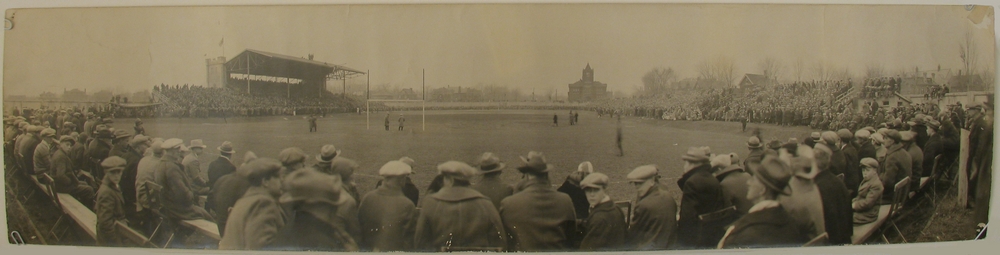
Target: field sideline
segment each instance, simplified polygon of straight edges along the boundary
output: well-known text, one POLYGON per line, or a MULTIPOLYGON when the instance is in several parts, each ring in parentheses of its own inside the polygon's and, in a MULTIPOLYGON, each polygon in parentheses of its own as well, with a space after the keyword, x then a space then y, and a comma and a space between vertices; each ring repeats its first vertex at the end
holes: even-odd
MULTIPOLYGON (((334 143, 344 156, 356 160, 360 166, 353 177, 362 194, 373 189, 378 180, 377 171, 385 162, 407 156, 415 160, 413 180, 423 194, 427 186, 436 174, 436 165, 449 160, 457 160, 473 164, 480 154, 489 151, 499 156, 508 166, 501 178, 513 184, 522 176, 514 168, 522 164, 519 157, 533 150, 543 152, 555 168, 551 173, 552 184, 559 185, 583 160, 592 162, 596 171, 607 174, 612 180, 608 193, 616 200, 634 199, 634 189, 624 182, 625 175, 633 168, 646 164, 657 164, 667 187, 679 194, 676 180, 682 173, 680 156, 691 146, 711 146, 713 154, 735 152, 745 157, 747 153, 745 142, 752 128, 760 128, 765 139, 787 140, 790 136, 805 139, 810 131, 807 127, 784 127, 750 124, 745 132, 740 132, 740 123, 708 121, 668 121, 622 117, 625 157, 618 157, 615 145, 615 121, 609 117, 600 118, 593 112, 580 112, 580 125, 568 126, 568 111, 540 110, 457 111, 427 111, 425 131, 421 131, 421 112, 401 112, 406 118, 404 131, 397 131, 399 112, 391 112, 389 132, 384 129, 385 112, 371 113, 371 130, 366 130, 365 115, 349 114, 329 115, 318 120, 318 132, 308 133, 308 122, 300 116, 261 117, 228 119, 214 118, 164 118, 143 120, 147 133, 157 137, 183 139, 187 145, 191 139, 203 139, 208 146, 201 158, 203 173, 219 153, 215 148, 225 141, 231 141, 237 151, 234 160, 238 166, 246 151, 253 151, 260 157, 276 158, 281 149, 298 146, 309 154, 307 165, 312 165, 321 145, 334 143), (552 127, 552 114, 559 114, 559 127, 552 127)), ((133 119, 116 119, 111 127, 132 131, 133 119)))

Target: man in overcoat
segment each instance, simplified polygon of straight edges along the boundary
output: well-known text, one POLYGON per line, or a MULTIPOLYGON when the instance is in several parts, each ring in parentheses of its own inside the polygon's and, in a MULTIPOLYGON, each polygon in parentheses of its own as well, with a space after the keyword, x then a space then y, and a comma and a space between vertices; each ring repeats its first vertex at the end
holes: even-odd
POLYGON ((921 148, 916 143, 916 132, 910 131, 899 132, 903 142, 903 149, 910 155, 911 161, 911 172, 909 176, 911 177, 910 186, 910 192, 912 193, 918 191, 920 187, 920 178, 924 171, 923 168, 924 160, 923 156, 924 154, 921 148))
POLYGON ((678 236, 678 245, 682 248, 710 248, 715 246, 724 233, 724 226, 732 222, 729 217, 733 215, 727 212, 732 206, 726 202, 720 183, 712 174, 707 148, 690 148, 682 158, 685 162, 684 173, 677 182, 683 193, 680 206, 680 217, 678 223, 678 232, 683 234, 678 236))
POLYGON ((415 206, 402 192, 405 185, 405 177, 413 173, 410 165, 402 161, 389 161, 381 167, 378 172, 384 179, 381 186, 376 189, 365 194, 359 206, 358 218, 362 231, 362 239, 361 248, 367 251, 383 252, 390 251, 407 251, 412 249, 414 222, 417 212, 415 206))
POLYGON ((280 250, 297 250, 354 252, 359 250, 358 244, 347 232, 343 223, 349 219, 345 219, 333 212, 337 211, 337 207, 344 205, 346 201, 340 198, 347 197, 341 194, 343 190, 339 176, 321 173, 311 168, 307 168, 293 172, 286 176, 283 185, 285 191, 279 201, 285 207, 289 207, 294 215, 289 215, 292 221, 280 229, 276 239, 267 249, 280 250))
POLYGON ((424 251, 439 251, 446 247, 483 248, 495 248, 506 250, 508 236, 500 216, 488 198, 470 188, 469 180, 475 175, 476 170, 467 164, 455 161, 449 161, 438 165, 438 171, 443 179, 443 188, 423 199, 419 215, 417 219, 414 240, 415 250, 424 251))
POLYGON ((845 159, 845 171, 843 180, 852 198, 857 193, 857 189, 860 184, 862 177, 861 170, 859 166, 860 159, 859 156, 859 151, 854 141, 854 134, 846 129, 839 129, 836 134, 840 137, 841 150, 845 159))
POLYGON ((192 189, 191 181, 180 163, 180 158, 182 154, 181 149, 183 145, 183 140, 176 138, 166 139, 160 146, 165 152, 161 158, 159 163, 154 171, 154 181, 163 188, 160 194, 160 202, 166 215, 171 221, 198 219, 211 219, 211 216, 203 208, 199 207, 195 204, 196 197, 192 189))
POLYGON ((577 170, 569 175, 567 177, 563 184, 556 190, 558 191, 567 194, 572 200, 577 218, 582 220, 587 218, 589 214, 590 206, 585 193, 580 183, 586 176, 593 172, 593 164, 589 162, 584 162, 579 165, 577 170))
POLYGON ((277 237, 277 233, 286 223, 286 217, 278 202, 278 198, 281 194, 282 187, 282 181, 279 175, 281 164, 277 160, 268 158, 261 158, 247 164, 248 179, 251 186, 243 196, 236 203, 233 207, 226 224, 226 234, 219 243, 219 250, 254 250, 269 246, 277 237))
POLYGON ((69 151, 75 142, 70 136, 62 136, 59 140, 59 149, 54 152, 51 158, 52 162, 52 168, 51 173, 54 181, 53 188, 56 192, 69 194, 75 198, 85 206, 89 208, 93 208, 95 199, 95 191, 93 187, 81 181, 78 176, 79 172, 75 165, 69 157, 69 151))
POLYGON ((506 165, 495 155, 490 152, 485 152, 480 158, 477 167, 482 178, 476 183, 472 185, 472 188, 490 199, 494 205, 499 211, 500 203, 504 198, 513 195, 513 189, 510 185, 503 182, 500 177, 506 165))
POLYGON ((791 178, 789 165, 772 155, 766 155, 759 167, 752 167, 753 177, 748 180, 748 199, 754 201, 754 206, 749 210, 749 214, 742 217, 729 227, 722 239, 718 244, 717 248, 738 248, 761 247, 800 246, 808 241, 807 235, 798 228, 777 199, 778 194, 786 192, 787 183, 791 178))
POLYGON ((539 152, 529 152, 527 157, 521 157, 525 165, 517 169, 527 176, 527 185, 525 189, 501 201, 500 213, 504 226, 511 237, 509 248, 514 251, 561 251, 575 249, 573 242, 576 238, 576 217, 572 201, 569 196, 553 189, 549 180, 549 172, 553 167, 546 163, 544 155, 539 152))
POLYGON ((587 199, 590 204, 591 213, 584 223, 584 230, 585 234, 581 242, 580 250, 586 251, 607 250, 618 250, 625 249, 625 239, 627 234, 628 224, 625 220, 625 216, 612 199, 606 194, 605 189, 610 181, 607 175, 599 173, 594 173, 589 175, 581 181, 581 185, 586 193, 587 199))
POLYGON ((745 215, 753 204, 750 200, 746 198, 747 188, 747 181, 750 177, 741 164, 739 157, 735 152, 729 155, 731 162, 729 166, 715 172, 714 175, 719 181, 727 200, 736 207, 737 215, 740 216, 745 215))
POLYGON ((819 171, 814 180, 819 191, 823 207, 824 225, 829 237, 830 244, 839 245, 850 244, 853 233, 853 211, 851 205, 851 198, 850 193, 841 179, 833 175, 828 169, 832 163, 829 158, 833 154, 829 148, 824 145, 817 145, 815 151, 815 157, 819 171))
POLYGON ((214 187, 215 182, 220 178, 225 175, 232 173, 236 171, 236 166, 232 162, 232 155, 236 152, 233 148, 232 143, 228 141, 225 141, 216 149, 219 150, 220 156, 209 164, 207 173, 208 177, 208 181, 207 183, 208 187, 214 187))
MULTIPOLYGON (((895 193, 895 185, 905 178, 911 176, 912 172, 912 158, 903 145, 901 136, 899 131, 893 130, 886 130, 883 140, 885 148, 887 146, 886 158, 884 164, 879 164, 882 168, 879 178, 883 183, 884 190, 881 204, 887 204, 891 202, 895 193)), ((909 188, 907 186, 907 189, 899 192, 908 192, 909 188)))
POLYGON ((98 246, 123 246, 125 239, 124 233, 119 233, 118 229, 115 225, 117 220, 127 223, 125 212, 123 196, 119 188, 119 183, 122 177, 122 173, 126 166, 126 160, 117 156, 113 156, 102 161, 101 166, 106 174, 100 188, 97 193, 96 204, 94 209, 97 219, 97 242, 98 246))
POLYGON ((634 205, 633 213, 629 227, 627 236, 631 247, 638 250, 662 250, 670 248, 672 240, 677 229, 677 205, 673 195, 659 181, 658 170, 655 165, 644 165, 634 169, 625 177, 637 190, 637 199, 634 205))

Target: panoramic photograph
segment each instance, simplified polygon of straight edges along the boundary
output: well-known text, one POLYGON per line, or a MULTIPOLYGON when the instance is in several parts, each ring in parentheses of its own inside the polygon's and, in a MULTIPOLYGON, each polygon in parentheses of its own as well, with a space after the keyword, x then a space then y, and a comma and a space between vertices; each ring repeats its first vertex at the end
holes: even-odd
POLYGON ((378 252, 515 252, 668 251, 687 253, 721 249, 784 248, 794 252, 833 246, 851 253, 848 247, 960 241, 977 242, 987 236, 992 181, 994 97, 996 74, 994 7, 974 5, 632 4, 562 4, 454 4, 96 7, 74 8, 17 8, 5 10, 2 89, 4 178, 7 240, 10 245, 148 248, 179 252, 195 250, 378 252))

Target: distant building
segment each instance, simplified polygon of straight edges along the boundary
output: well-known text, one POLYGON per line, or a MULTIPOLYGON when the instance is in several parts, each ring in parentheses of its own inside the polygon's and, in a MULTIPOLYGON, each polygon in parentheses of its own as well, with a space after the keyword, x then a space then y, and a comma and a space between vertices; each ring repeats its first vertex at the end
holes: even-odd
POLYGON ((89 100, 89 96, 87 94, 85 89, 83 90, 75 89, 69 90, 65 90, 64 88, 64 91, 62 95, 62 99, 63 101, 74 102, 80 102, 87 101, 89 100))
POLYGON ((568 97, 568 102, 586 102, 597 101, 609 98, 611 93, 607 89, 607 84, 595 81, 594 80, 594 71, 588 63, 586 67, 583 70, 582 78, 575 83, 569 84, 568 97))
POLYGON ((57 99, 56 94, 51 92, 44 92, 39 95, 39 99, 47 101, 49 101, 57 99))
MULTIPOLYGON (((455 88, 448 86, 431 90, 428 101, 447 102, 479 102, 483 101, 483 95, 481 90, 473 88, 467 88, 457 87, 455 88)), ((419 95, 414 94, 419 100, 419 95)))
POLYGON ((766 78, 766 76, 758 74, 754 74, 747 73, 743 77, 737 86, 739 88, 748 88, 758 86, 768 86, 776 84, 775 80, 766 78))

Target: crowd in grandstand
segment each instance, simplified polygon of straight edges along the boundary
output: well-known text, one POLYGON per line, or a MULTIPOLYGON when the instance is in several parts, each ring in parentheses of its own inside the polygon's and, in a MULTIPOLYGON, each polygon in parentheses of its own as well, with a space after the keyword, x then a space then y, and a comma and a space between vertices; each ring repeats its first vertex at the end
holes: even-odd
POLYGON ((867 78, 862 85, 862 89, 861 96, 865 98, 882 98, 890 96, 894 93, 899 93, 901 88, 902 79, 898 77, 894 78, 890 77, 882 77, 880 78, 867 78))
MULTIPOLYGON (((5 116, 5 158, 25 174, 49 177, 56 192, 67 193, 97 214, 97 244, 116 247, 129 243, 114 222, 119 221, 148 236, 158 215, 164 215, 178 246, 192 233, 177 222, 199 218, 216 222, 220 236, 219 249, 346 251, 453 251, 460 250, 529 251, 701 249, 851 244, 865 241, 855 239, 854 227, 876 222, 884 205, 900 202, 898 195, 919 192, 922 177, 933 179, 957 175, 953 172, 934 173, 934 169, 947 169, 959 156, 959 128, 970 130, 969 161, 970 191, 977 222, 983 222, 991 183, 993 101, 951 107, 936 115, 928 115, 915 107, 876 125, 815 132, 805 139, 752 136, 746 141, 748 152, 714 153, 707 147, 692 147, 682 156, 684 173, 676 183, 682 192, 674 195, 660 179, 661 169, 653 165, 638 166, 620 181, 596 171, 591 162, 583 162, 556 190, 544 154, 532 150, 513 167, 526 177, 510 185, 497 178, 507 165, 493 153, 484 153, 478 162, 440 161, 437 177, 422 194, 409 178, 414 160, 408 157, 387 161, 377 172, 384 179, 363 197, 351 177, 359 165, 332 145, 324 145, 313 161, 299 148, 286 148, 276 155, 256 155, 248 151, 243 163, 230 160, 239 146, 226 141, 216 148, 220 155, 204 172, 197 160, 207 147, 200 139, 159 138, 145 132, 137 120, 134 132, 107 127, 107 120, 90 113, 62 112, 56 117, 67 121, 60 126, 46 126, 37 113, 5 116), (633 182, 637 198, 628 217, 621 210, 605 189, 616 181, 633 182), (151 198, 150 187, 157 187, 159 197, 151 198)), ((789 96, 819 88, 758 89, 739 96, 767 102, 765 94, 789 96)), ((718 100, 734 98, 734 91, 710 94, 718 100)), ((740 105, 716 100, 703 105, 721 107, 740 105)))
POLYGON ((317 115, 338 112, 354 112, 356 108, 364 104, 355 99, 336 96, 327 91, 304 97, 291 97, 270 93, 265 93, 248 95, 245 91, 237 91, 227 88, 214 88, 199 86, 170 86, 162 85, 154 87, 154 93, 162 96, 164 102, 155 110, 163 116, 182 117, 225 117, 317 114, 317 115))

